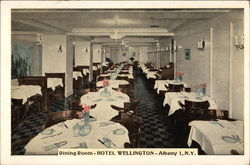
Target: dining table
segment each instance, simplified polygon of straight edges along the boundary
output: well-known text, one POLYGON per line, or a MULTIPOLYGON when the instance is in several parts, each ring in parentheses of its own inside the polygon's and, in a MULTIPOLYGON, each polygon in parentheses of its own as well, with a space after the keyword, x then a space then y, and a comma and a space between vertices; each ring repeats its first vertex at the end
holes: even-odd
POLYGON ((88 148, 92 149, 111 148, 124 148, 124 143, 129 142, 128 130, 123 126, 121 124, 110 121, 100 121, 94 118, 90 118, 88 125, 84 124, 83 119, 73 119, 67 120, 63 122, 58 123, 47 128, 30 140, 28 144, 24 147, 26 151, 25 150, 25 155, 57 155, 59 149, 81 149, 88 148))
POLYGON ((49 88, 53 88, 51 89, 55 90, 55 87, 58 86, 62 86, 63 88, 63 82, 62 78, 47 78, 47 87, 49 88))
MULTIPOLYGON (((109 82, 110 87, 113 88, 119 88, 119 85, 127 85, 130 83, 128 81, 124 80, 108 80, 109 82)), ((103 81, 98 81, 96 84, 97 87, 103 87, 103 81)))
POLYGON ((102 104, 96 104, 98 105, 94 108, 90 110, 89 115, 95 118, 99 121, 103 121, 110 120, 114 117, 118 115, 119 115, 119 111, 118 111, 114 109, 110 106, 106 106, 102 104))
POLYGON ((37 94, 42 95, 41 86, 37 85, 18 85, 16 86, 12 86, 11 89, 11 98, 14 99, 19 99, 21 100, 22 98, 22 104, 25 104, 30 97, 37 94))
POLYGON ((187 144, 191 147, 193 141, 197 142, 201 147, 201 148, 206 154, 211 155, 230 155, 232 151, 233 150, 239 153, 240 154, 244 154, 244 133, 243 121, 238 120, 234 121, 223 120, 211 121, 202 121, 196 120, 189 123, 191 127, 189 135, 187 144))
POLYGON ((186 88, 188 87, 187 83, 183 82, 178 82, 175 80, 156 80, 155 82, 154 89, 156 89, 158 94, 161 92, 159 91, 168 91, 168 90, 165 86, 165 84, 168 88, 169 84, 179 85, 184 84, 182 85, 186 88))
POLYGON ((164 100, 163 102, 163 106, 167 105, 167 103, 170 107, 168 115, 170 116, 172 114, 177 110, 182 108, 179 104, 180 101, 183 104, 185 104, 185 100, 194 101, 192 102, 197 102, 208 101, 210 105, 209 108, 210 109, 217 109, 217 105, 214 99, 206 95, 207 96, 200 97, 197 93, 193 92, 167 92, 166 91, 164 100))
POLYGON ((88 75, 86 74, 90 73, 90 70, 88 69, 83 69, 82 72, 83 70, 83 75, 88 75))
POLYGON ((74 71, 73 74, 73 78, 78 79, 78 77, 83 77, 82 73, 79 71, 74 71))
POLYGON ((104 106, 102 107, 113 105, 115 105, 119 107, 124 107, 124 102, 129 102, 130 100, 129 96, 127 94, 113 90, 111 86, 110 86, 108 87, 107 88, 107 92, 104 87, 100 89, 96 92, 90 92, 86 94, 81 97, 80 102, 83 106, 83 104, 89 105, 93 105, 96 104, 99 106, 104 106))

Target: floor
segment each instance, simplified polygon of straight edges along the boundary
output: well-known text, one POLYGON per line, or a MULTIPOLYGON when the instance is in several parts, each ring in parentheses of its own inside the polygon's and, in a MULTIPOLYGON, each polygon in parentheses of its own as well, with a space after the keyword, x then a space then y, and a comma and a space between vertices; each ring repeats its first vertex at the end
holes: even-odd
MULTIPOLYGON (((139 145, 140 148, 167 148, 186 147, 185 142, 181 143, 178 139, 175 128, 172 121, 167 116, 166 109, 162 105, 162 98, 157 95, 150 84, 146 81, 145 76, 139 69, 136 69, 134 73, 135 81, 135 98, 140 100, 139 109, 139 115, 143 121, 142 129, 142 133, 139 145)), ((46 112, 38 115, 32 115, 19 127, 12 132, 12 144, 22 139, 36 136, 40 132, 42 131, 42 126, 45 121, 46 112)), ((66 101, 58 101, 49 108, 47 113, 51 113, 67 109, 68 107, 66 101)), ((28 142, 24 142, 16 148, 16 152, 11 153, 14 155, 21 155, 25 153, 24 145, 28 142)), ((69 96, 73 99, 75 97, 69 96)), ((33 109, 37 109, 34 106, 33 109)))

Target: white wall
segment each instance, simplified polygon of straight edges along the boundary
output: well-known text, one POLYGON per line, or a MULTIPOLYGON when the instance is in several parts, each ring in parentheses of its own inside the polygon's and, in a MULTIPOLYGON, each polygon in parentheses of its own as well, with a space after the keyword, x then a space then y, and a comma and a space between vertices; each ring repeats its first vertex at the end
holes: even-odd
POLYGON ((186 29, 181 34, 177 34, 176 39, 177 43, 182 46, 182 50, 181 48, 177 53, 176 57, 177 65, 177 71, 181 71, 184 75, 182 80, 189 84, 192 89, 192 91, 196 92, 199 88, 199 84, 205 82, 208 84, 207 91, 208 95, 209 93, 210 87, 209 80, 209 51, 210 45, 208 45, 204 51, 199 50, 198 51, 196 42, 201 40, 204 36, 210 43, 209 39, 210 33, 209 25, 208 27, 203 27, 203 22, 201 21, 196 24, 194 24, 186 29), (186 60, 184 54, 184 49, 190 49, 191 51, 191 60, 186 60))
POLYGON ((66 71, 66 35, 43 35, 42 38, 42 62, 43 60, 42 70, 43 76, 46 72, 51 73, 65 73, 66 71), (58 49, 61 44, 62 48, 62 52, 58 52, 58 49))
POLYGON ((139 61, 141 64, 149 62, 148 61, 148 57, 147 50, 148 52, 148 47, 140 47, 140 52, 139 61))
MULTIPOLYGON (((232 49, 232 71, 231 76, 232 74, 231 81, 229 82, 233 83, 231 85, 233 89, 231 95, 233 96, 231 97, 232 103, 232 117, 238 119, 242 119, 243 121, 244 115, 243 111, 244 107, 244 102, 243 98, 244 94, 244 79, 243 81, 244 73, 244 50, 236 49, 238 48, 234 47, 232 49)), ((236 35, 241 37, 244 32, 244 28, 243 30, 244 25, 244 21, 243 16, 244 15, 243 11, 241 12, 234 12, 230 13, 230 20, 233 26, 233 35, 232 37, 236 36, 236 35)))
POLYGON ((73 39, 72 41, 71 37, 67 37, 67 44, 66 42, 67 48, 66 65, 66 74, 65 81, 66 87, 65 85, 66 96, 68 96, 72 94, 73 94, 73 80, 72 82, 73 78, 73 39))
MULTIPOLYGON (((243 71, 243 53, 238 51, 233 48, 233 55, 231 63, 231 73, 230 72, 230 50, 233 46, 230 47, 230 21, 229 14, 225 14, 208 21, 202 21, 196 22, 176 33, 177 44, 183 46, 177 53, 177 71, 181 71, 184 73, 183 80, 189 84, 195 93, 199 87, 200 83, 207 82, 208 86, 207 90, 207 94, 211 93, 211 97, 215 99, 219 109, 224 109, 229 110, 232 106, 232 117, 238 119, 243 119, 243 102, 244 98, 243 89, 244 76, 243 71), (196 43, 204 38, 206 42, 206 47, 204 51, 198 50, 196 43), (184 49, 188 49, 187 48, 191 50, 191 60, 184 60, 184 49), (230 81, 233 87, 231 90, 232 96, 230 100, 230 81), (212 33, 209 29, 213 29, 212 33), (212 45, 211 51, 209 50, 212 45), (212 41, 210 35, 212 35, 212 41), (232 75, 232 78, 229 76, 232 75)), ((243 24, 242 15, 233 13, 235 14, 231 14, 231 20, 236 28, 237 30, 233 33, 242 33, 243 29, 243 24)))
POLYGON ((110 51, 110 57, 113 63, 118 63, 119 62, 119 58, 118 53, 119 55, 119 49, 117 48, 111 48, 110 51))
POLYGON ((89 66, 90 64, 90 42, 88 41, 75 41, 75 66, 79 65, 84 66, 89 66), (86 53, 86 48, 89 51, 87 52, 86 53))
POLYGON ((93 47, 93 62, 96 63, 101 63, 101 44, 94 44, 93 47))

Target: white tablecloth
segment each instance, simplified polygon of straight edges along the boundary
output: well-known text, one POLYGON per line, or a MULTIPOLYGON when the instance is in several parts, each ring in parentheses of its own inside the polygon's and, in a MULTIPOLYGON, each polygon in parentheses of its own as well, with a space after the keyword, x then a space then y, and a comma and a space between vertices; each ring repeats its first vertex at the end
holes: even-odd
POLYGON ((203 151, 207 154, 220 154, 229 155, 231 154, 231 150, 236 150, 241 154, 245 153, 243 151, 244 140, 243 131, 243 121, 233 121, 219 120, 217 121, 193 121, 188 124, 192 127, 191 128, 188 140, 188 145, 190 146, 193 140, 200 144, 201 147, 203 151))
POLYGON ((89 69, 83 69, 83 75, 88 75, 86 74, 90 73, 89 69))
POLYGON ((180 109, 181 107, 178 102, 181 101, 182 104, 184 104, 185 100, 195 101, 197 102, 204 101, 208 100, 210 104, 209 110, 210 109, 217 109, 217 106, 214 100, 214 99, 211 98, 207 96, 202 97, 198 97, 197 93, 191 92, 169 92, 165 93, 165 98, 163 104, 164 107, 167 103, 170 107, 169 111, 169 115, 173 114, 176 110, 180 109))
POLYGON ((120 92, 118 92, 109 87, 108 90, 109 93, 110 91, 110 96, 105 96, 103 95, 104 91, 104 88, 102 88, 97 92, 90 92, 86 94, 81 97, 81 104, 83 104, 92 105, 97 104, 97 106, 106 106, 115 105, 119 107, 124 107, 124 102, 129 102, 130 100, 129 96, 127 94, 120 92))
POLYGON ((90 110, 90 116, 92 116, 98 120, 99 121, 106 121, 111 119, 119 114, 120 113, 116 110, 112 108, 108 105, 105 105, 101 103, 99 104, 95 107, 96 108, 90 110))
POLYGON ((128 77, 130 79, 134 79, 133 74, 120 74, 117 76, 122 77, 128 77))
POLYGON ((22 102, 23 104, 26 103, 28 98, 34 95, 38 94, 42 95, 41 88, 41 86, 35 85, 22 85, 18 86, 12 86, 11 89, 11 98, 16 99, 22 99, 22 102))
POLYGON ((75 136, 73 132, 74 132, 73 127, 78 123, 82 124, 82 121, 78 119, 74 119, 72 120, 68 120, 63 123, 69 128, 64 127, 62 123, 61 124, 57 124, 48 128, 40 133, 29 142, 25 147, 26 151, 25 154, 27 155, 31 154, 48 155, 53 154, 57 154, 57 147, 47 151, 43 148, 56 143, 64 142, 65 145, 60 146, 59 148, 62 149, 86 148, 83 144, 80 143, 85 143, 88 148, 108 148, 97 140, 100 139, 107 138, 111 140, 115 145, 111 145, 111 148, 124 148, 124 143, 129 141, 128 132, 126 128, 118 123, 115 123, 111 121, 105 121, 107 122, 100 121, 96 121, 90 122, 91 127, 91 131, 88 135, 84 136, 75 136), (119 128, 120 134, 117 133, 119 128), (49 135, 48 134, 49 132, 53 132, 49 135), (51 135, 53 137, 47 137, 51 135))
POLYGON ((146 75, 147 79, 152 78, 152 79, 156 79, 157 77, 156 78, 157 71, 150 71, 146 72, 146 75))
POLYGON ((187 84, 183 82, 179 83, 174 80, 156 80, 155 83, 154 88, 155 90, 156 88, 158 95, 160 91, 167 91, 167 87, 166 89, 165 85, 168 87, 169 84, 177 84, 175 85, 183 84, 186 89, 188 86, 187 84))
MULTIPOLYGON (((125 80, 109 80, 110 86, 112 88, 118 88, 120 84, 121 85, 125 85, 129 84, 129 82, 125 80)), ((98 81, 96 84, 97 87, 103 87, 103 81, 98 81)))
POLYGON ((73 74, 73 78, 78 79, 78 77, 83 77, 81 73, 82 72, 77 71, 76 73, 74 70, 73 74))
POLYGON ((47 81, 47 87, 49 88, 53 88, 51 89, 55 90, 55 87, 58 86, 62 86, 63 88, 63 83, 61 78, 48 78, 47 81))

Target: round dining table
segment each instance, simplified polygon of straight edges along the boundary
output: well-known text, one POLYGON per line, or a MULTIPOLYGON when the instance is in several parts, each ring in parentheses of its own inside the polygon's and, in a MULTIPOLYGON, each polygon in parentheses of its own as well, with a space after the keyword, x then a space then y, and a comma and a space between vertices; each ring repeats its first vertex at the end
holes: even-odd
POLYGON ((106 93, 104 88, 99 89, 97 92, 90 92, 86 94, 81 97, 81 104, 84 105, 84 104, 88 105, 92 105, 96 104, 97 106, 108 107, 106 106, 110 107, 110 105, 115 105, 119 107, 124 107, 124 102, 129 102, 130 100, 129 96, 127 94, 113 90, 110 86, 107 88, 107 92, 106 93))
POLYGON ((124 143, 129 142, 128 130, 123 126, 121 124, 110 121, 99 121, 94 118, 90 118, 89 125, 84 127, 84 123, 82 119, 75 119, 67 120, 63 122, 56 124, 44 130, 32 139, 25 147, 26 152, 24 153, 27 155, 55 155, 58 153, 58 149, 74 149, 89 148, 93 149, 106 148, 124 148, 124 143), (80 125, 83 126, 80 133, 77 129, 80 125))

